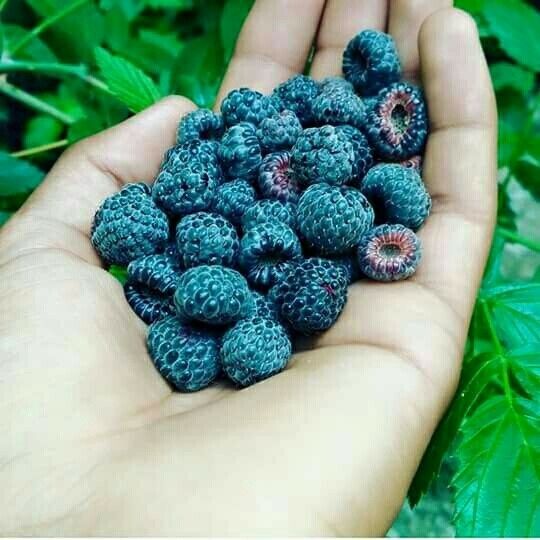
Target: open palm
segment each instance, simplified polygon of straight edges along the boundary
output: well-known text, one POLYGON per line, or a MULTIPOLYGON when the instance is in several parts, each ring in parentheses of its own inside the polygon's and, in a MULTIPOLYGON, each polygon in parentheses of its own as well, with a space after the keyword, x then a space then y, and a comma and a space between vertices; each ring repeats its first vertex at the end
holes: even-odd
POLYGON ((173 394, 152 366, 145 347, 146 326, 131 312, 120 286, 101 266, 88 238, 91 221, 99 202, 126 182, 153 179, 165 149, 172 145, 178 119, 194 107, 187 99, 171 97, 117 126, 77 144, 62 157, 38 190, 0 233, 0 422, 3 434, 0 445, 0 534, 81 535, 381 535, 392 522, 430 437, 455 388, 471 310, 489 246, 495 207, 495 113, 489 78, 473 22, 446 0, 258 0, 244 27, 220 94, 243 85, 267 92, 303 67, 313 41, 317 44, 311 74, 317 78, 340 73, 342 48, 355 33, 367 27, 390 31, 398 43, 406 78, 422 80, 428 100, 431 128, 423 174, 433 199, 433 213, 420 233, 425 255, 417 275, 405 282, 393 284, 358 283, 351 288, 348 305, 335 327, 317 339, 314 349, 296 354, 285 372, 240 392, 219 384, 197 394, 173 394))

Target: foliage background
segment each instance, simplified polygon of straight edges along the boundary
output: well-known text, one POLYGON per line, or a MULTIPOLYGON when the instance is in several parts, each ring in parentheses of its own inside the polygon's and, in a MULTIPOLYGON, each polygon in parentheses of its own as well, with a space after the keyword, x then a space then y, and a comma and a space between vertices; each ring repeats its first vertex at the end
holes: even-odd
MULTIPOLYGON (((540 3, 521 0, 457 0, 457 5, 470 12, 476 19, 497 94, 499 110, 499 215, 492 251, 470 329, 460 389, 427 450, 402 511, 389 534, 395 536, 459 535, 464 536, 540 536, 540 151, 540 94, 537 83, 540 70, 540 3)), ((168 93, 185 94, 201 106, 211 106, 243 20, 253 0, 0 0, 0 227, 39 183, 65 146, 116 123, 168 93)))

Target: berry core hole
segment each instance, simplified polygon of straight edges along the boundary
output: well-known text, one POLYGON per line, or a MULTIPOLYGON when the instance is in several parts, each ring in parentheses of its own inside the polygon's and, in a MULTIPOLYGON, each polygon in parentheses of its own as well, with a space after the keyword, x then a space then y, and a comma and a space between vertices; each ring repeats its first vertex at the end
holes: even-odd
POLYGON ((407 129, 409 122, 409 115, 407 110, 403 104, 397 104, 393 109, 391 113, 391 119, 394 126, 396 130, 402 133, 407 129))
POLYGON ((388 258, 392 258, 397 256, 401 254, 401 249, 399 245, 395 244, 386 244, 380 247, 380 254, 384 257, 388 258))

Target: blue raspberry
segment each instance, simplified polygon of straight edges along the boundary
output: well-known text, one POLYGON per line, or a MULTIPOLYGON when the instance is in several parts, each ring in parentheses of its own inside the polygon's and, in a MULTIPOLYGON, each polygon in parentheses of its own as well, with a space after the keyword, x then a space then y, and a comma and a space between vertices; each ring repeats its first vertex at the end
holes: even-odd
POLYGON ((366 134, 371 144, 378 155, 383 158, 394 161, 401 161, 422 153, 426 142, 428 131, 428 120, 425 102, 422 91, 418 88, 400 81, 384 89, 378 94, 376 104, 370 109, 366 134))
POLYGON ((364 126, 366 121, 366 109, 361 99, 352 92, 346 90, 333 88, 332 90, 325 90, 313 101, 313 113, 314 123, 318 125, 325 125, 330 124, 335 126, 346 124, 359 128, 364 126))
POLYGON ((362 274, 360 270, 356 254, 352 255, 343 255, 336 257, 331 258, 330 260, 337 265, 342 267, 345 271, 347 276, 349 285, 356 282, 360 279, 362 274))
POLYGON ((266 199, 257 201, 245 211, 242 221, 242 227, 245 232, 257 224, 265 223, 271 221, 278 221, 287 225, 294 230, 296 227, 296 206, 291 203, 283 203, 279 201, 266 199))
POLYGON ((282 104, 283 108, 293 111, 304 126, 309 125, 312 121, 312 105, 314 100, 318 95, 320 91, 319 85, 313 78, 303 75, 296 75, 279 85, 274 91, 274 95, 278 97, 282 104))
POLYGON ((221 215, 205 212, 199 212, 187 216, 181 219, 176 228, 176 239, 178 253, 185 269, 204 264, 212 265, 217 264, 225 266, 235 266, 239 247, 239 240, 235 227, 221 215))
POLYGON ((367 234, 363 236, 358 247, 358 258, 360 269, 365 275, 374 280, 387 282, 400 280, 408 278, 415 272, 421 257, 421 245, 419 239, 413 231, 399 224, 384 224, 373 228, 367 234))
POLYGON ((267 295, 261 293, 257 291, 252 291, 253 301, 253 310, 249 317, 255 318, 254 317, 268 318, 279 322, 279 315, 277 306, 275 302, 267 295))
POLYGON ((300 195, 301 189, 290 168, 291 154, 285 151, 269 153, 263 160, 259 169, 258 183, 259 189, 263 197, 280 201, 294 203, 298 201, 300 195))
POLYGON ((236 225, 241 223, 243 215, 248 208, 253 205, 256 199, 256 192, 248 181, 237 179, 223 184, 219 187, 214 198, 213 207, 214 211, 220 214, 232 223, 236 225))
POLYGON ((289 110, 284 110, 279 113, 264 119, 261 123, 257 131, 257 135, 260 141, 263 152, 274 152, 282 150, 290 150, 296 141, 302 130, 302 126, 295 113, 289 110))
POLYGON ((239 88, 231 91, 223 100, 221 104, 221 111, 224 121, 227 126, 232 126, 244 122, 249 122, 255 125, 259 125, 262 120, 279 113, 280 104, 273 96, 266 96, 259 92, 248 88, 239 88))
POLYGON ((153 323, 150 327, 147 338, 147 345, 149 353, 155 366, 162 376, 176 389, 183 392, 191 392, 200 390, 206 387, 214 381, 220 372, 220 340, 217 334, 210 330, 189 325, 177 317, 171 316, 153 323))
POLYGON ((213 175, 219 175, 220 171, 217 153, 220 144, 214 140, 203 140, 195 139, 175 145, 166 151, 161 165, 160 170, 166 170, 170 173, 176 172, 188 164, 195 160, 204 165, 211 171, 213 175))
POLYGON ((395 42, 390 35, 374 30, 364 30, 355 36, 346 47, 343 54, 343 73, 345 78, 352 83, 359 95, 367 96, 375 94, 382 88, 399 80, 401 72, 401 67, 395 42))
POLYGON ((332 126, 327 125, 320 128, 309 128, 303 131, 292 149, 291 166, 293 173, 300 183, 307 185, 318 183, 325 183, 333 185, 340 185, 351 179, 354 159, 353 148, 346 135, 338 131, 332 126))
POLYGON ((256 128, 251 124, 246 122, 242 122, 226 130, 222 139, 218 154, 223 167, 224 171, 228 178, 238 178, 250 179, 255 177, 262 158, 260 143, 256 135, 256 128))
POLYGON ((162 251, 166 246, 169 234, 169 225, 167 217, 164 212, 157 207, 150 195, 150 188, 143 183, 135 183, 124 186, 119 192, 106 198, 99 207, 94 217, 91 232, 91 241, 98 254, 106 264, 113 264, 125 266, 135 259, 162 251))
POLYGON ((285 368, 292 353, 292 345, 285 329, 277 322, 268 318, 250 318, 239 322, 225 333, 222 341, 221 354, 221 360, 224 372, 234 383, 243 387, 251 385, 278 373, 285 368))
POLYGON ((337 126, 336 130, 344 134, 352 144, 354 155, 352 174, 349 184, 355 187, 360 187, 361 180, 362 180, 369 169, 373 166, 374 160, 371 148, 365 135, 359 130, 351 126, 344 125, 342 126, 337 126))
POLYGON ((180 216, 208 209, 212 203, 221 178, 199 161, 195 159, 183 165, 181 169, 171 172, 166 168, 161 170, 157 177, 153 186, 152 195, 155 201, 170 214, 174 216, 180 216))
POLYGON ((354 88, 352 84, 348 81, 342 77, 334 76, 330 76, 325 78, 320 81, 320 86, 322 91, 325 92, 341 91, 354 92, 354 88))
POLYGON ((143 257, 130 262, 127 268, 127 280, 124 286, 124 291, 126 299, 133 310, 143 321, 149 324, 166 316, 174 314, 175 310, 172 297, 176 288, 181 271, 176 259, 166 254, 157 254, 143 257))
POLYGON ((197 139, 204 140, 219 140, 223 134, 224 128, 223 120, 222 116, 208 109, 198 109, 186 114, 179 123, 177 134, 177 142, 182 143, 197 139))
POLYGON ((325 330, 334 324, 342 311, 347 299, 347 289, 349 277, 343 266, 322 258, 310 258, 295 264, 284 279, 274 286, 270 291, 269 296, 277 304, 280 315, 297 331, 306 334, 314 334, 325 330))
POLYGON ((186 271, 180 278, 174 299, 178 314, 184 318, 203 322, 214 325, 226 325, 248 316, 253 308, 253 299, 247 283, 244 277, 236 271, 222 266, 201 265, 186 271))
POLYGON ((383 223, 400 224, 414 230, 420 228, 429 214, 431 207, 431 199, 425 187, 419 174, 413 169, 396 164, 384 164, 373 167, 367 174, 362 183, 362 192, 373 206, 377 223, 383 223))
POLYGON ((240 248, 239 263, 241 268, 249 281, 259 287, 269 287, 279 280, 285 267, 291 261, 301 259, 302 251, 300 242, 294 231, 289 226, 277 221, 272 221, 256 225, 249 229, 242 238, 240 248))
POLYGON ((349 187, 338 187, 325 184, 315 184, 306 190, 298 203, 297 214, 298 232, 302 239, 319 254, 343 254, 349 252, 358 242, 361 236, 372 227, 374 218, 373 210, 367 200, 360 191, 349 187))
POLYGON ((143 285, 127 281, 124 285, 124 294, 127 301, 131 308, 138 317, 146 323, 150 324, 165 317, 176 314, 172 295, 163 295, 154 291, 143 285))

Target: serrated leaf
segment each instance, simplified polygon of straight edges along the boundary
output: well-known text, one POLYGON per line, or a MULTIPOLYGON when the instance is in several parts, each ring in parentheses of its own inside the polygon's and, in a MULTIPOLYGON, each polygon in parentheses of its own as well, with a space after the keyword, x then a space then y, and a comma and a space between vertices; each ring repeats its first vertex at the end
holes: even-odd
POLYGON ((535 71, 540 71, 540 41, 538 37, 540 33, 540 14, 532 7, 519 0, 491 0, 485 3, 483 14, 493 35, 497 38, 504 51, 518 63, 535 71))
POLYGON ((459 386, 454 398, 442 420, 436 430, 423 457, 409 490, 408 497, 410 505, 415 506, 427 491, 439 472, 444 458, 454 440, 463 421, 470 412, 486 388, 495 378, 500 368, 501 357, 491 352, 478 355, 466 362, 462 371, 459 386))
POLYGON ((526 392, 533 398, 540 395, 540 342, 529 344, 521 348, 515 349, 508 353, 507 357, 513 374, 526 392))
POLYGON ((509 347, 518 347, 533 342, 540 342, 540 283, 529 283, 525 284, 508 284, 481 291, 481 297, 486 300, 491 311, 499 334, 509 347))
POLYGON ((26 161, 15 158, 4 152, 0 152, 0 197, 10 197, 27 193, 33 189, 40 183, 44 176, 43 172, 33 165, 26 161))
POLYGON ((232 55, 237 38, 244 21, 248 14, 253 4, 253 0, 226 0, 222 13, 220 25, 222 43, 226 60, 228 60, 232 55))
POLYGON ((501 62, 490 65, 490 71, 494 89, 498 91, 504 88, 510 88, 522 94, 528 94, 532 89, 534 85, 534 73, 514 64, 507 62, 501 62))
POLYGON ((153 81, 141 70, 128 61, 118 56, 113 55, 102 48, 97 48, 95 52, 97 63, 112 93, 130 109, 134 112, 138 112, 155 103, 161 96, 159 90, 153 81))
POLYGON ((487 401, 465 422, 461 431, 463 437, 457 449, 460 470, 452 482, 456 490, 456 507, 454 520, 458 536, 479 537, 532 537, 540 535, 540 403, 518 397, 494 396, 487 401))

